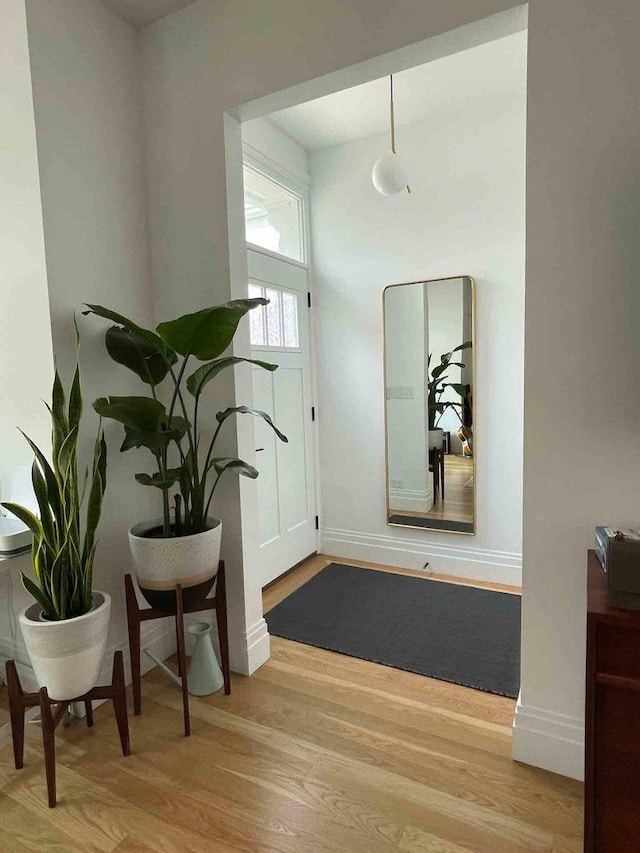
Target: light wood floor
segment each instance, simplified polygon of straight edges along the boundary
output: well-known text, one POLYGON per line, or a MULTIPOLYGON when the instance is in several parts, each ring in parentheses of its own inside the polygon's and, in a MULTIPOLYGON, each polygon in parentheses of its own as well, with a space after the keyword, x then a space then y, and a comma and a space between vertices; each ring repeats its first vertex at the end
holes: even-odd
POLYGON ((468 523, 474 523, 474 490, 473 486, 467 488, 467 484, 474 473, 474 466, 473 459, 446 453, 444 457, 445 471, 445 496, 444 501, 440 493, 435 499, 432 508, 427 512, 420 512, 400 510, 395 510, 398 514, 422 518, 444 520, 468 523))
POLYGON ((8 701, 8 691, 6 685, 0 685, 0 729, 10 721, 8 701))
MULTIPOLYGON (((180 691, 157 669, 143 679, 143 716, 130 719, 134 755, 121 758, 110 705, 97 709, 95 727, 88 731, 79 720, 57 736, 59 805, 54 811, 47 808, 38 726, 29 726, 25 770, 13 770, 10 742, 0 743, 0 851, 116 851, 128 853, 188 851, 298 853, 382 853, 422 851, 580 851, 582 785, 510 760, 513 701, 272 637, 272 659, 250 678, 233 676, 233 695, 191 699, 193 734, 189 740, 181 736, 180 691)), ((292 591, 300 576, 319 570, 327 559, 317 557, 265 593, 265 609, 292 591)))

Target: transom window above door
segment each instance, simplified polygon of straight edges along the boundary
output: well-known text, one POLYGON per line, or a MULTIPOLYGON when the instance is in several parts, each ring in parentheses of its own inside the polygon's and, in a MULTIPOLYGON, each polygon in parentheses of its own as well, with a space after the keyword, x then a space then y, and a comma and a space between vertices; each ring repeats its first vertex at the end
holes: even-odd
POLYGON ((250 298, 265 298, 269 300, 269 304, 261 307, 250 312, 250 342, 252 347, 259 347, 285 349, 298 349, 300 345, 299 338, 298 315, 298 295, 294 292, 271 286, 264 286, 250 282, 248 290, 250 298))
POLYGON ((304 233, 303 202, 302 198, 261 172, 246 164, 243 170, 246 239, 248 243, 274 252, 297 261, 304 262, 304 233))

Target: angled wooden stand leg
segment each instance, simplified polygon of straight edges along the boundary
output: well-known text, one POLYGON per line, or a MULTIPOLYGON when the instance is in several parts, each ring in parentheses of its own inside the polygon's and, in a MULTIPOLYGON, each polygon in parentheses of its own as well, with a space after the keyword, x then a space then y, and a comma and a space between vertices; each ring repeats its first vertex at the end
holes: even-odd
POLYGON ((24 764, 24 736, 25 722, 24 718, 26 707, 24 701, 24 693, 21 686, 14 661, 10 659, 6 665, 6 676, 9 699, 15 769, 21 769, 24 764))
POLYGON ((178 666, 179 672, 182 673, 181 685, 183 705, 184 727, 185 736, 190 736, 191 732, 190 719, 189 699, 186 672, 187 674, 184 628, 184 612, 182 588, 178 583, 176 590, 176 615, 178 666))
MULTIPOLYGON (((182 668, 182 664, 180 655, 178 655, 177 666, 177 674, 181 679, 184 674, 182 668)), ((176 647, 178 650, 180 644, 179 631, 179 624, 178 619, 176 614, 176 622, 175 626, 176 630, 176 647)))
POLYGON ((226 585, 225 564, 221 561, 219 567, 218 576, 216 586, 216 615, 222 667, 224 681, 225 695, 230 695, 231 691, 228 637, 227 614, 226 585))
POLYGON ((42 736, 43 742, 48 799, 48 804, 51 809, 56 806, 56 775, 55 752, 55 727, 46 687, 42 687, 39 692, 39 699, 41 719, 42 736))
POLYGON ((91 700, 86 700, 84 703, 86 715, 87 728, 92 728, 94 724, 92 704, 91 700))
POLYGON ((126 574, 124 579, 125 587, 128 633, 130 652, 133 696, 134 702, 134 712, 136 716, 141 714, 141 655, 140 632, 140 614, 132 579, 130 574, 126 574))
POLYGON ((131 753, 128 722, 126 691, 124 672, 123 656, 122 651, 117 651, 114 656, 112 679, 112 698, 117 725, 121 743, 122 752, 124 756, 129 756, 131 753))

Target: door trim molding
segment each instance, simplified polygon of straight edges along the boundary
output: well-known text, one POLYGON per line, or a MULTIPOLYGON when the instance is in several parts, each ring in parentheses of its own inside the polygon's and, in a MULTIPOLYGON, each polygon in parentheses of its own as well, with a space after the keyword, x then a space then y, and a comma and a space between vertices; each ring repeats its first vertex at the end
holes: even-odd
POLYGON ((305 262, 294 259, 269 249, 257 245, 247 241, 246 245, 247 251, 251 251, 260 254, 264 255, 275 260, 289 264, 307 271, 309 270, 309 264, 305 262))

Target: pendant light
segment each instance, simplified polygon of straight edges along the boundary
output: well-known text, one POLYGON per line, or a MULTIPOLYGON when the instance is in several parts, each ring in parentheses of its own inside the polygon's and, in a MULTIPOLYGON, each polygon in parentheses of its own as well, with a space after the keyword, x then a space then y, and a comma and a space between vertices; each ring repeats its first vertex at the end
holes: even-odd
POLYGON ((391 150, 376 161, 372 171, 372 181, 376 190, 383 195, 387 196, 397 194, 405 190, 412 193, 407 180, 407 171, 404 161, 396 152, 395 139, 394 99, 393 84, 393 75, 390 75, 390 140, 391 150))

